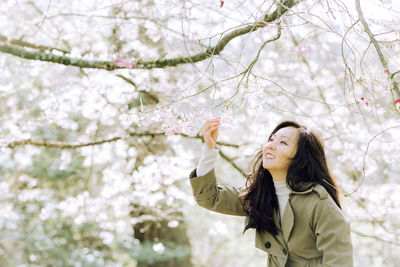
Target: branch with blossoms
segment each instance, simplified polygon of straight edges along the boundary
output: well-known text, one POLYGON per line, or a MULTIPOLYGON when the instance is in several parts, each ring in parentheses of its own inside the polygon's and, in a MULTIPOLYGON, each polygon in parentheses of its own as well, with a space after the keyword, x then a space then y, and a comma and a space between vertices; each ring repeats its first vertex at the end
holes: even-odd
POLYGON ((397 94, 397 100, 394 100, 394 103, 396 110, 400 111, 400 92, 399 87, 397 83, 394 78, 395 74, 399 72, 396 72, 392 74, 391 73, 388 67, 388 63, 383 54, 378 42, 375 37, 373 33, 371 31, 363 15, 360 4, 360 0, 355 0, 356 9, 358 14, 359 19, 361 22, 365 31, 369 37, 370 41, 374 46, 377 52, 380 61, 384 69, 384 72, 387 76, 388 80, 390 80, 393 85, 393 89, 397 94))
MULTIPOLYGON (((20 146, 25 146, 29 145, 34 146, 39 146, 51 148, 71 149, 75 149, 83 147, 100 145, 106 143, 115 142, 115 141, 127 139, 134 136, 136 137, 151 136, 164 136, 167 134, 164 132, 145 132, 141 133, 130 133, 128 136, 124 137, 119 136, 108 139, 101 140, 92 142, 80 143, 75 143, 56 142, 38 141, 30 139, 18 141, 16 141, 3 145, 3 147, 14 148, 20 146)), ((229 143, 217 141, 217 145, 236 148, 240 148, 240 145, 229 143)), ((176 133, 172 135, 178 135, 182 136, 186 138, 197 139, 204 139, 201 135, 192 136, 182 133, 176 133)))
MULTIPOLYGON (((114 142, 120 140, 127 139, 133 136, 139 137, 148 136, 164 136, 167 134, 163 132, 150 133, 152 132, 145 132, 143 133, 132 133, 127 137, 116 137, 108 139, 101 140, 93 142, 73 144, 69 143, 57 142, 35 141, 30 139, 19 141, 14 141, 3 146, 9 148, 14 148, 20 146, 24 146, 29 145, 34 146, 38 146, 50 148, 71 149, 76 149, 78 148, 99 145, 106 143, 114 142)), ((221 151, 219 151, 220 155, 245 177, 247 177, 246 173, 235 163, 233 159, 232 159, 226 155, 221 151)), ((240 145, 223 142, 217 141, 216 144, 222 146, 238 148, 240 147, 240 145)), ((173 135, 179 135, 185 137, 185 138, 200 139, 203 141, 203 137, 199 135, 194 136, 190 136, 186 134, 182 133, 176 133, 173 135)))
POLYGON ((5 37, 0 40, 4 43, 0 45, 0 52, 9 54, 26 59, 43 61, 84 68, 89 68, 104 69, 110 71, 117 69, 147 69, 173 67, 184 64, 199 62, 216 55, 220 54, 221 52, 230 41, 239 36, 253 32, 268 25, 268 24, 277 20, 292 7, 293 7, 303 0, 281 0, 277 5, 276 9, 270 14, 266 14, 262 20, 251 24, 240 27, 224 35, 215 46, 210 46, 204 51, 191 56, 166 59, 151 61, 137 61, 126 59, 123 60, 119 59, 112 61, 88 60, 77 58, 73 58, 63 55, 58 55, 51 53, 54 49, 48 49, 45 51, 36 51, 37 46, 24 42, 25 43, 8 41, 5 37), (33 51, 26 49, 25 47, 33 48, 33 51))

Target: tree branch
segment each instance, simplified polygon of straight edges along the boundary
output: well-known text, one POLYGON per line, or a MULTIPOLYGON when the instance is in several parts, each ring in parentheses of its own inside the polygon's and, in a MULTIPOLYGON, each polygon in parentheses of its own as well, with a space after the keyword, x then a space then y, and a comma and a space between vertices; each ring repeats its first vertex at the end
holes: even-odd
MULTIPOLYGON (((89 146, 101 145, 101 144, 113 142, 135 136, 137 137, 150 136, 165 136, 165 132, 154 132, 156 133, 148 132, 141 133, 131 133, 125 137, 119 136, 108 139, 85 143, 72 144, 70 143, 57 142, 35 141, 30 139, 12 142, 5 145, 2 147, 14 148, 20 146, 32 145, 33 146, 42 146, 52 148, 70 149, 74 149, 89 146)), ((203 137, 199 135, 194 136, 190 136, 186 134, 182 133, 177 133, 173 135, 179 135, 188 138, 195 139, 199 139, 203 140, 203 137)), ((238 148, 240 145, 223 142, 218 141, 217 144, 221 146, 224 146, 238 148)))
POLYGON ((65 54, 67 54, 70 52, 68 51, 57 48, 46 46, 41 45, 37 45, 27 42, 20 40, 16 40, 14 39, 8 40, 6 36, 0 35, 0 41, 5 42, 9 42, 10 44, 25 47, 27 47, 40 50, 41 51, 51 51, 56 50, 61 52, 65 54))
POLYGON ((400 72, 400 70, 397 71, 391 74, 391 78, 393 79, 395 75, 399 74, 400 72))
POLYGON ((88 146, 100 145, 101 144, 112 142, 122 139, 121 137, 115 137, 113 138, 94 142, 75 144, 71 144, 59 142, 34 141, 34 140, 29 139, 20 141, 15 141, 8 144, 4 147, 13 148, 20 146, 30 145, 35 146, 43 146, 51 148, 61 148, 65 149, 78 148, 88 146))
POLYGON ((246 83, 248 83, 249 77, 252 70, 254 66, 257 62, 262 51, 266 45, 267 44, 270 42, 278 40, 281 36, 281 27, 279 22, 278 24, 277 31, 277 35, 274 37, 264 42, 262 46, 260 48, 256 56, 245 71, 243 72, 243 76, 239 82, 237 86, 238 89, 240 85, 245 76, 247 75, 247 78, 246 83))
MULTIPOLYGON (((256 22, 246 26, 243 26, 224 35, 215 46, 211 46, 206 49, 206 51, 193 55, 185 57, 179 57, 168 59, 143 62, 139 60, 135 65, 135 68, 140 69, 147 69, 171 67, 189 63, 195 63, 219 54, 231 40, 237 37, 257 30, 278 19, 291 8, 303 0, 281 0, 273 13, 269 15, 265 14, 263 21, 256 22)), ((49 53, 34 51, 30 51, 10 45, 5 42, 5 44, 0 45, 0 52, 31 60, 37 60, 61 64, 83 68, 91 68, 104 69, 109 71, 117 69, 130 68, 126 66, 119 66, 113 61, 87 60, 65 56, 59 56, 49 53)))
POLYGON ((221 156, 223 158, 231 164, 235 169, 241 173, 244 178, 247 178, 247 174, 230 158, 224 153, 220 150, 219 149, 219 153, 221 156))
POLYGON ((355 0, 356 9, 360 20, 364 28, 365 33, 366 32, 374 46, 377 52, 380 61, 384 68, 385 72, 390 80, 392 81, 393 87, 393 88, 397 94, 398 98, 400 98, 400 91, 397 82, 393 79, 394 75, 393 76, 391 75, 388 67, 388 63, 384 56, 383 55, 382 51, 374 35, 371 31, 363 15, 360 5, 360 0, 355 0))

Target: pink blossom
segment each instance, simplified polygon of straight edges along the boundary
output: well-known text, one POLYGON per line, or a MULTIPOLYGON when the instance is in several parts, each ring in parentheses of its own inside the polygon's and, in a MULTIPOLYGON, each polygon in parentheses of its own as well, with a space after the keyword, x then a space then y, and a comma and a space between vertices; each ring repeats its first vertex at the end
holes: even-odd
POLYGON ((383 83, 381 83, 383 88, 386 89, 390 89, 391 87, 391 80, 387 79, 386 79, 381 82, 383 83))
POLYGON ((400 98, 398 99, 394 102, 394 103, 396 110, 400 112, 400 98))
POLYGON ((119 67, 123 67, 127 68, 132 69, 136 68, 136 64, 135 61, 127 59, 122 60, 120 59, 116 59, 115 61, 115 65, 119 67))
POLYGON ((179 126, 174 126, 176 127, 171 127, 166 129, 165 131, 164 129, 165 134, 169 136, 172 135, 173 135, 180 132, 181 131, 181 127, 179 126))
POLYGON ((194 39, 198 38, 199 34, 197 32, 193 32, 192 35, 192 39, 194 39))
POLYGON ((311 52, 312 51, 311 47, 307 44, 302 44, 298 46, 297 45, 297 50, 298 54, 303 55, 305 55, 311 52))

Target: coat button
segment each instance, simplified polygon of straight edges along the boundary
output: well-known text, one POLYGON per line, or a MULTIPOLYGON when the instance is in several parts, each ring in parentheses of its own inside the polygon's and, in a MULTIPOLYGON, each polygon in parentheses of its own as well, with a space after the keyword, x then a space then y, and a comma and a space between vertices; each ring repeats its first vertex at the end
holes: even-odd
POLYGON ((265 244, 265 246, 267 249, 271 247, 271 244, 268 240, 265 244))
POLYGON ((283 252, 284 253, 282 254, 287 255, 287 251, 284 247, 283 252))

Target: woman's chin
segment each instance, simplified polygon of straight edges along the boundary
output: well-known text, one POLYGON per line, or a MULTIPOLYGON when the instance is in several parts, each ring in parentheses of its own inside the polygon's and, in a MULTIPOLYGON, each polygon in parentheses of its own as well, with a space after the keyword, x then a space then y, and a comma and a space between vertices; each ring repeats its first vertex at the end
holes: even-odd
POLYGON ((265 163, 267 162, 263 162, 262 167, 263 165, 263 168, 269 171, 273 170, 274 169, 275 169, 273 164, 272 164, 269 162, 265 163))
POLYGON ((263 162, 262 166, 264 167, 262 168, 269 170, 267 169, 271 166, 267 163, 265 162, 263 162))

